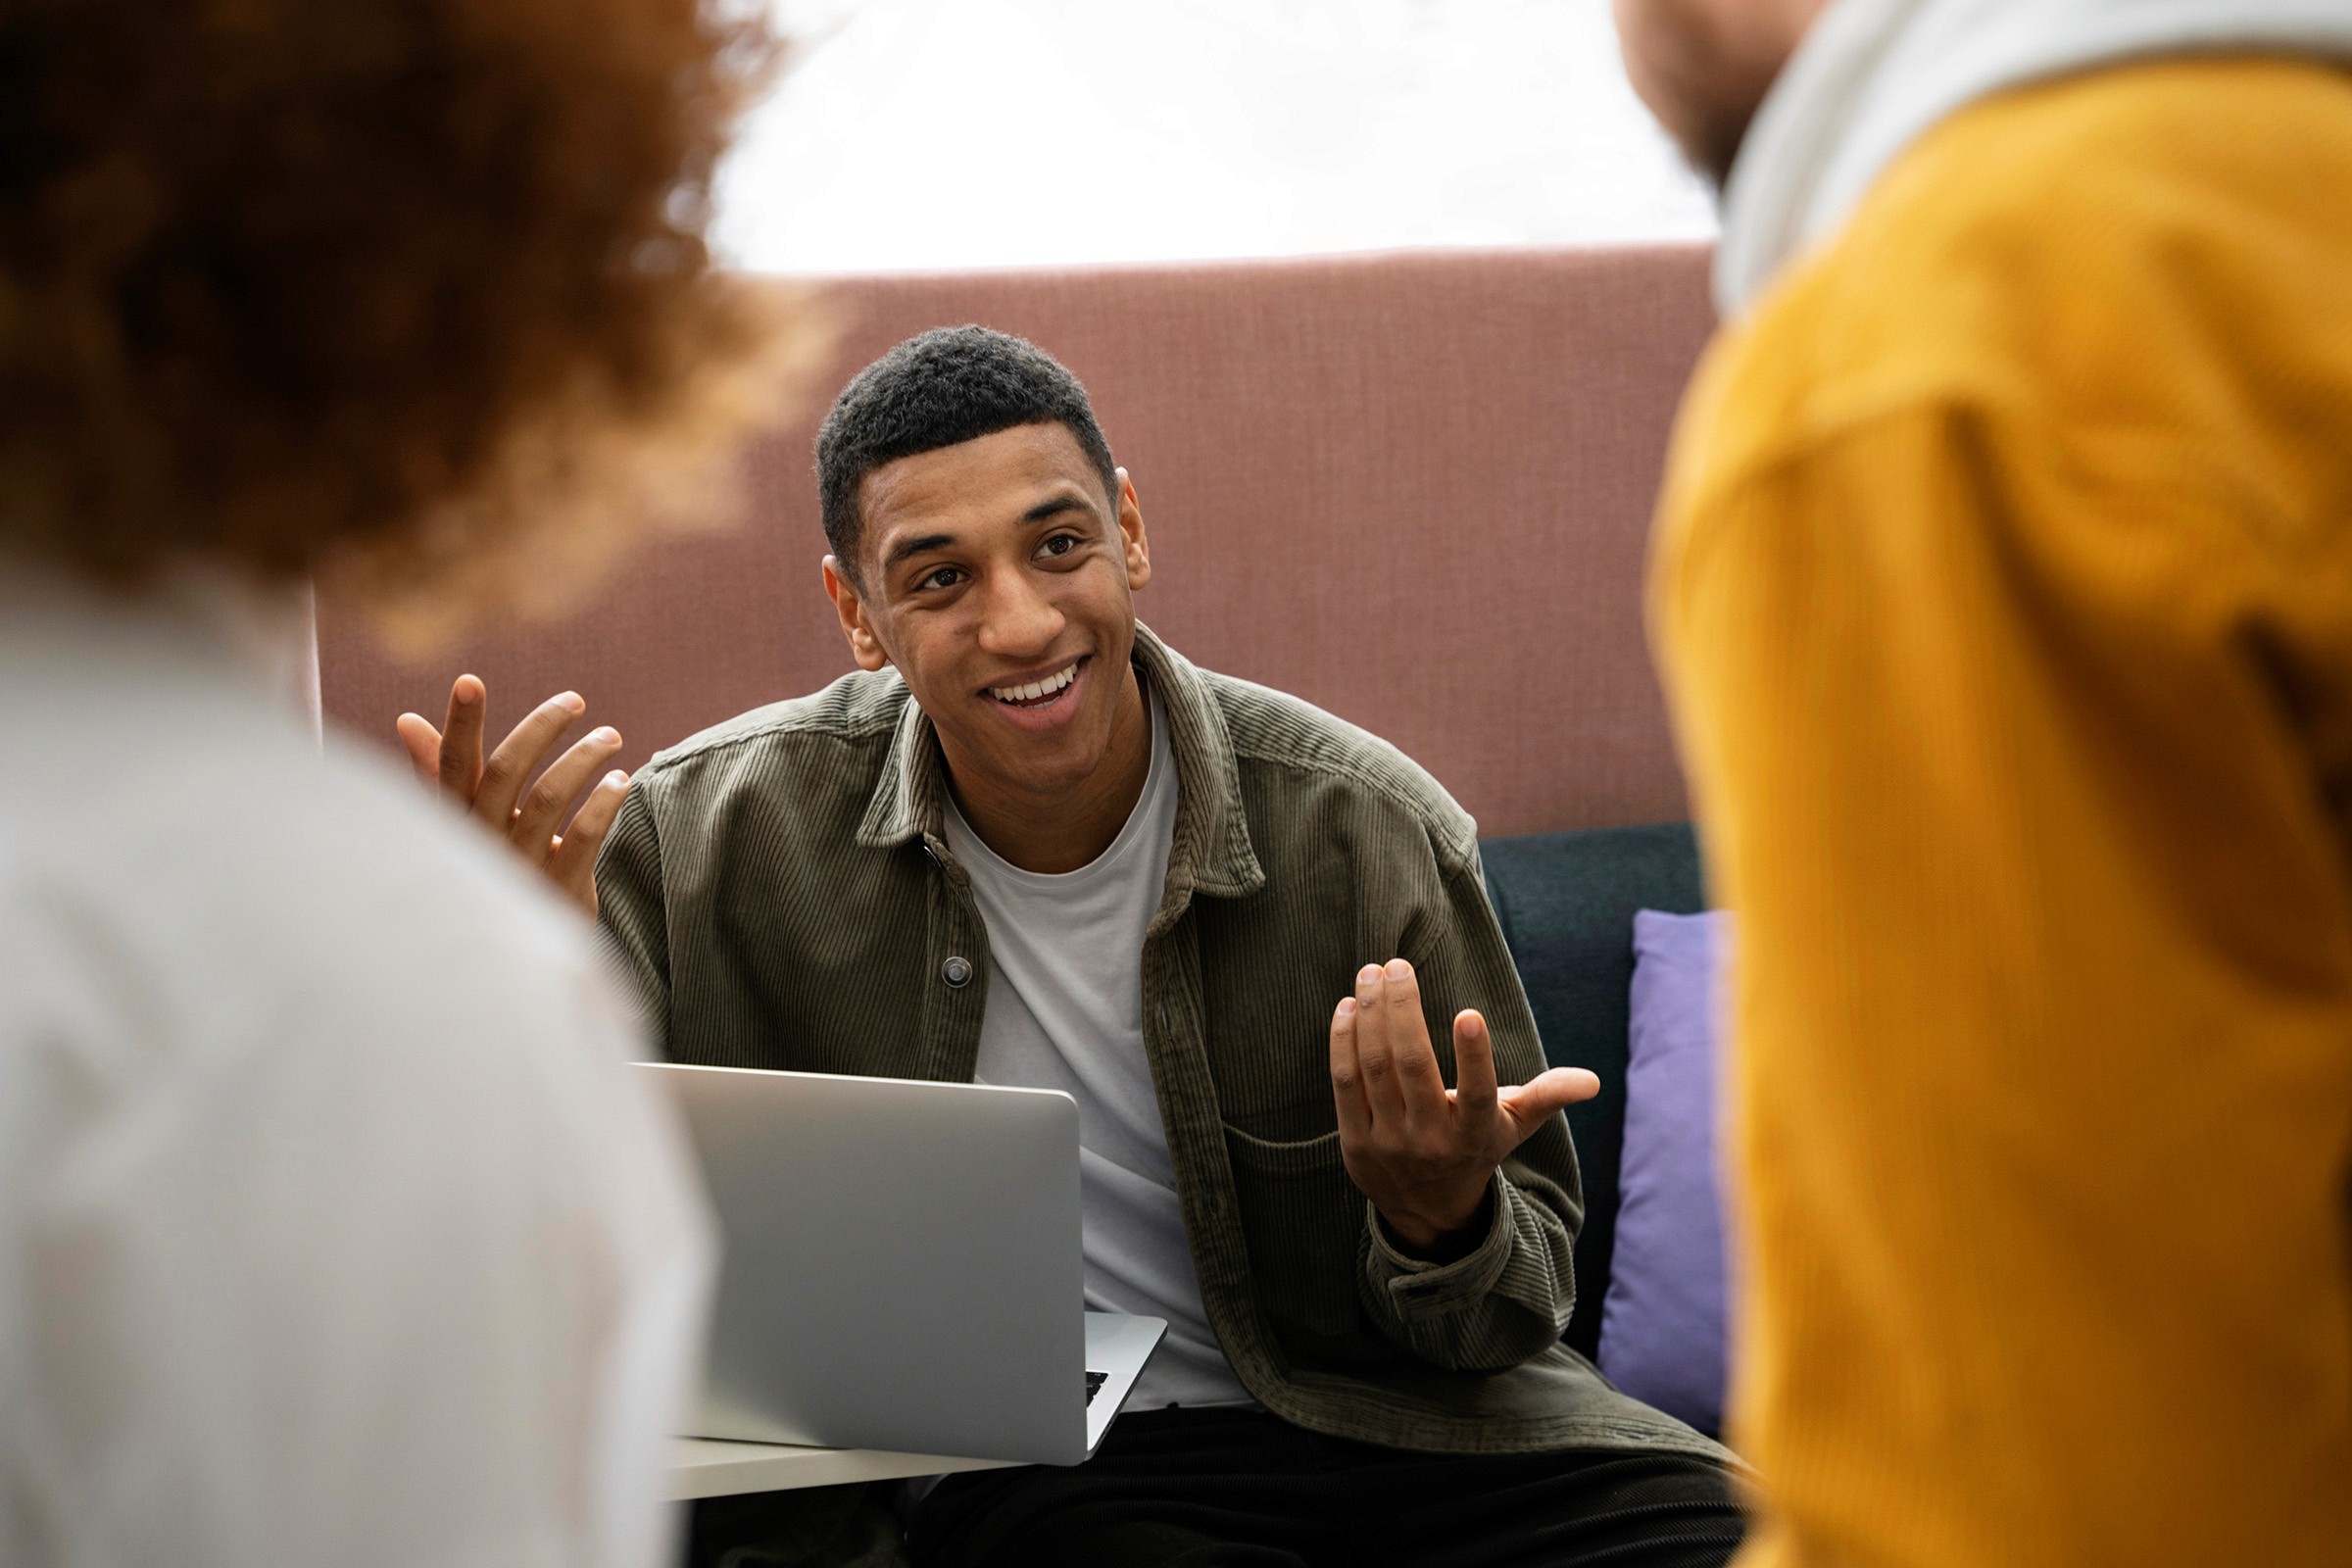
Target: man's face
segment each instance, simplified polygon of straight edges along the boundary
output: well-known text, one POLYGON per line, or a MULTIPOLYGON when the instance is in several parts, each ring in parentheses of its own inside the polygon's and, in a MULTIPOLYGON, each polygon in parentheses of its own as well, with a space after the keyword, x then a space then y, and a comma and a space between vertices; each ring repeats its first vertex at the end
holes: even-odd
POLYGON ((1126 683, 1135 629, 1131 593, 1149 580, 1150 564, 1140 510, 1122 469, 1115 497, 1067 427, 1057 422, 1025 425, 887 464, 867 474, 859 490, 861 564, 854 580, 829 557, 825 576, 858 663, 869 670, 894 664, 938 731, 953 773, 967 790, 977 769, 996 790, 1049 801, 1081 787, 1104 761, 1126 683))
POLYGON ((1613 0, 1621 46, 1635 90, 1681 147, 1689 161, 1719 187, 1726 181, 1753 115, 1827 0, 1613 0))

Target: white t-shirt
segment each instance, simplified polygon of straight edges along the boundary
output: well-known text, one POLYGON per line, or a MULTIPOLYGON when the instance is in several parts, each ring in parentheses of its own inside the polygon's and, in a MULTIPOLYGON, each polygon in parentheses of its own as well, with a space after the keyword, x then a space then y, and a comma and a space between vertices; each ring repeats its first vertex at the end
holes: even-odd
POLYGON ((1205 1318, 1143 1036, 1141 963, 1144 936, 1162 897, 1179 795, 1163 704, 1151 693, 1152 757, 1143 795, 1116 839, 1095 861, 1069 874, 1038 874, 1015 867, 988 849, 950 802, 945 828, 949 847, 968 874, 989 934, 992 962, 976 1074, 981 1083, 1066 1091, 1080 1110, 1085 1303, 1091 1309, 1162 1317, 1169 1330, 1128 1401, 1128 1408, 1250 1402, 1205 1318))
POLYGON ((318 742, 276 697, 254 634, 260 598, 215 581, 123 604, 20 564, 0 571, 0 1562, 15 1568, 147 1562, 185 1568, 649 1568, 675 1544, 658 1471, 695 1371, 712 1257, 709 1223, 678 1129, 625 1064, 638 1043, 626 1008, 598 971, 590 926, 502 851, 381 760, 318 742))

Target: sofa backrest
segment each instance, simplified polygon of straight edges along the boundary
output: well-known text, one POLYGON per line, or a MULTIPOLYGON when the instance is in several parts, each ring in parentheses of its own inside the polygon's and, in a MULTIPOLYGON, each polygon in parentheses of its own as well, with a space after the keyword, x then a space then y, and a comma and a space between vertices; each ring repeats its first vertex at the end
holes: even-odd
POLYGON ((1551 1066, 1584 1066, 1600 1076, 1600 1093, 1566 1111, 1580 1166, 1586 1213, 1573 1250, 1578 1298, 1565 1339, 1586 1355, 1596 1357, 1602 1305, 1614 1256, 1626 1110, 1634 914, 1642 907, 1689 914, 1705 906, 1698 848, 1689 823, 1669 823, 1492 839, 1481 845, 1488 888, 1551 1066))
POLYGON ((321 689, 328 717, 381 744, 404 708, 438 715, 453 673, 470 667, 490 683, 496 728, 550 692, 571 686, 628 741, 623 766, 736 711, 812 690, 851 666, 821 584, 810 439, 824 402, 855 368, 913 330, 974 320, 1028 336, 1066 362, 1088 386, 1115 454, 1135 478, 1157 567, 1140 614, 1198 663, 1287 689, 1391 739, 1431 769, 1493 835, 1682 817, 1683 792, 1642 635, 1640 586, 1647 528, 1674 406, 1712 321, 1699 247, 1584 251, 1420 254, 1274 263, 840 280, 828 289, 843 340, 818 394, 749 454, 749 520, 730 534, 674 538, 633 563, 596 604, 554 625, 497 629, 421 662, 390 658, 341 607, 321 607, 321 689))

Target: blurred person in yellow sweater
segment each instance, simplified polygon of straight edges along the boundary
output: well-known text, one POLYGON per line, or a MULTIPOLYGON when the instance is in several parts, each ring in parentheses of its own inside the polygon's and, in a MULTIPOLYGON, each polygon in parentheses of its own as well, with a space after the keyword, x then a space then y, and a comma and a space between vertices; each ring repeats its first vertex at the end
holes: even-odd
POLYGON ((1652 616, 1720 899, 1741 918, 1733 1079, 1747 1284, 1733 1437, 1764 1472, 1772 1504, 1747 1565, 2345 1564, 2352 1546, 2352 0, 1617 0, 1636 86, 1725 194, 1717 287, 1727 322, 1683 410, 1653 560, 1652 616))

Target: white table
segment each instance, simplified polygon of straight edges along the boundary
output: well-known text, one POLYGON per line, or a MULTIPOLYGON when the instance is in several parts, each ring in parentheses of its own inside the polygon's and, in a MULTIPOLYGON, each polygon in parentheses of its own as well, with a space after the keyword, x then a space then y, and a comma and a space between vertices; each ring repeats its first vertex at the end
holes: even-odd
POLYGON ((683 1438, 671 1439, 664 1496, 676 1501, 821 1486, 1006 1467, 1010 1461, 683 1438))

